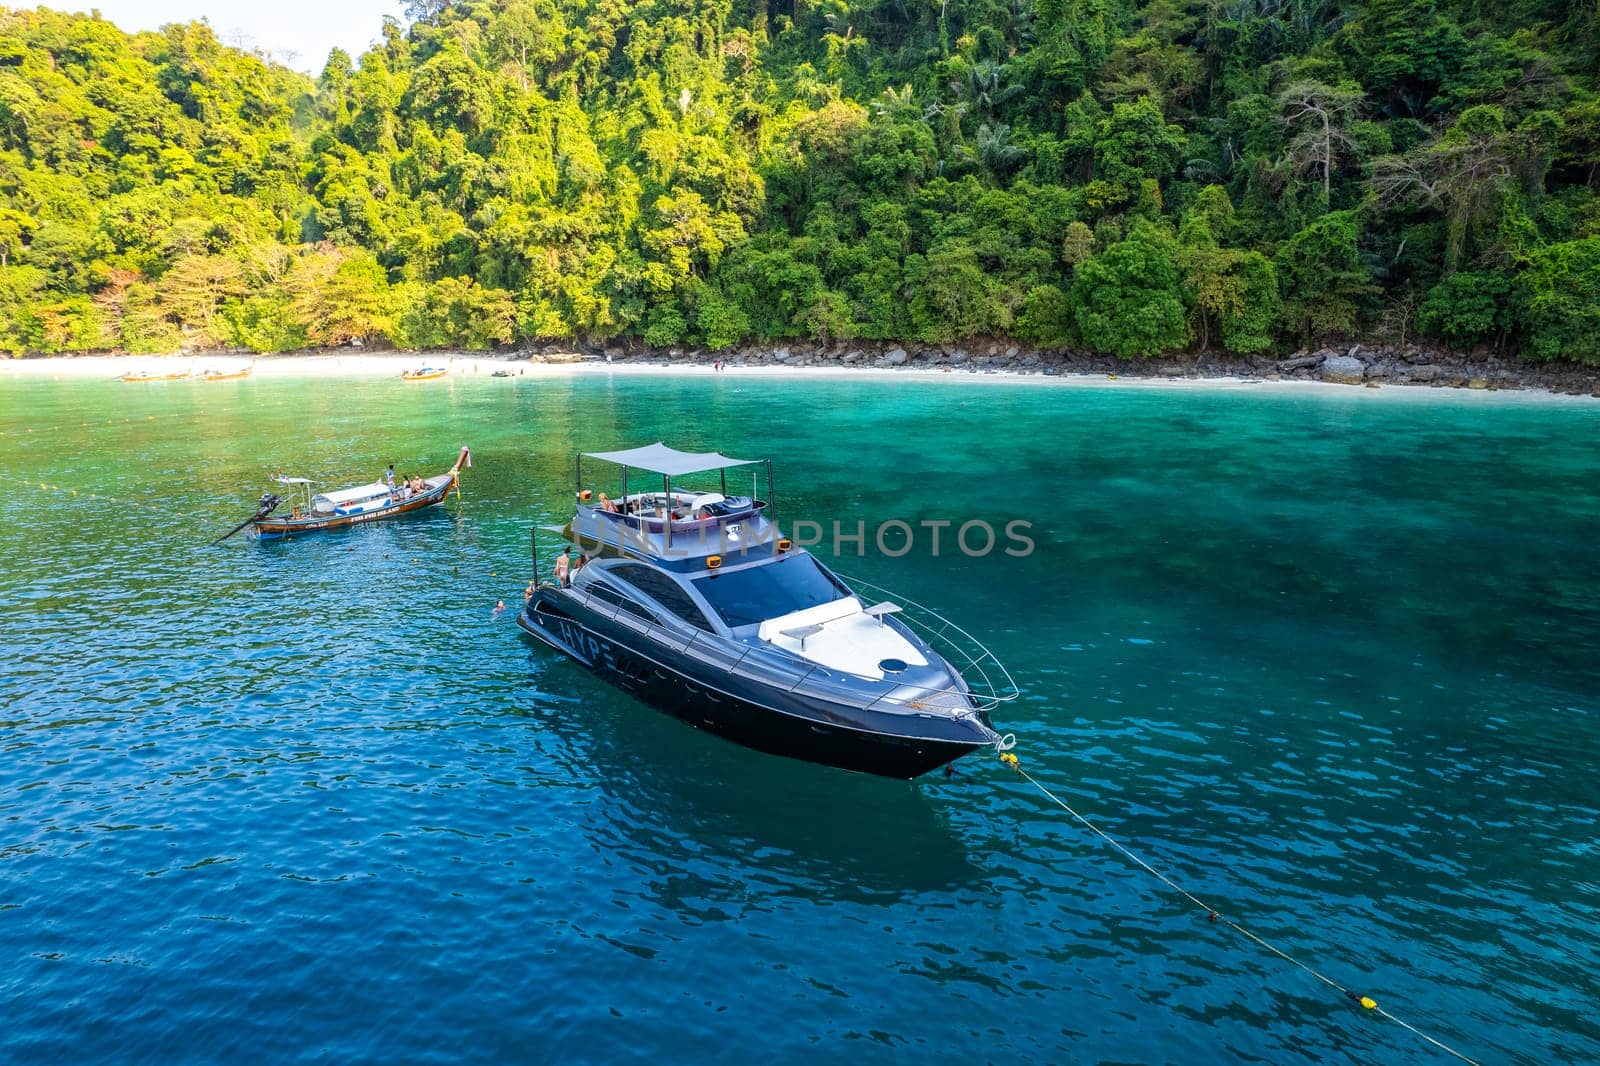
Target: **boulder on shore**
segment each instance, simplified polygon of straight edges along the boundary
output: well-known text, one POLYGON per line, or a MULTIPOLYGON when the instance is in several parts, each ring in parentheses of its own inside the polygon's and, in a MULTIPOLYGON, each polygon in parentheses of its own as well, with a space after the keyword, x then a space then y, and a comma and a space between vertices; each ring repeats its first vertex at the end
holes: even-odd
POLYGON ((1311 355, 1297 356, 1280 362, 1276 365, 1280 371, 1290 371, 1314 368, 1323 362, 1325 358, 1323 352, 1311 355))
POLYGON ((1321 378, 1325 381, 1348 384, 1358 384, 1362 382, 1365 372, 1365 366, 1362 361, 1351 356, 1334 355, 1324 359, 1321 365, 1321 378))
POLYGON ((888 364, 893 365, 902 365, 908 360, 908 352, 903 348, 896 347, 887 352, 884 357, 888 364))

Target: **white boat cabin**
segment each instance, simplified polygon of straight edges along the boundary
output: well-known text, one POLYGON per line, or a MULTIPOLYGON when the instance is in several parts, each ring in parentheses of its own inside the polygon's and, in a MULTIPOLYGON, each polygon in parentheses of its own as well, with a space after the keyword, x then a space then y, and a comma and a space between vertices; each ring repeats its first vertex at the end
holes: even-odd
POLYGON ((389 505, 392 501, 390 488, 380 481, 365 485, 316 495, 312 502, 313 513, 322 514, 348 515, 366 513, 389 505))

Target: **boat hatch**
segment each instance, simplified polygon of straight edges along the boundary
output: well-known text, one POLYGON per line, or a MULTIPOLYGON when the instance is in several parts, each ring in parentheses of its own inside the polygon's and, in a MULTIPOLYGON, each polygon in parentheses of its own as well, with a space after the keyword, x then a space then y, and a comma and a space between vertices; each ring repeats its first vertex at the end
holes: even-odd
POLYGON ((899 630, 883 624, 878 617, 867 613, 855 596, 845 598, 764 621, 757 632, 761 640, 786 649, 820 665, 880 681, 886 672, 902 673, 908 665, 927 666, 929 662, 899 630), (888 664, 898 665, 898 670, 887 670, 888 664))

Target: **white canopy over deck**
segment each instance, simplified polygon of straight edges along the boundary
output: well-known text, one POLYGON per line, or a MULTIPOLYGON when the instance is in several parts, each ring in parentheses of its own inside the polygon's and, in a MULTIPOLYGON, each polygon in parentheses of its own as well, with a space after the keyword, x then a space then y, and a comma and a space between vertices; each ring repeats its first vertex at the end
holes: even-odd
POLYGON ((694 453, 676 450, 660 442, 648 446, 609 452, 583 453, 585 457, 599 459, 628 467, 647 471, 669 477, 677 477, 689 474, 759 463, 764 460, 751 460, 728 457, 716 452, 694 453))
POLYGON ((729 457, 718 452, 689 452, 677 450, 660 441, 647 446, 606 452, 580 453, 575 457, 575 492, 578 500, 577 519, 581 522, 594 521, 600 509, 584 485, 582 458, 598 459, 621 466, 621 499, 624 512, 614 519, 654 534, 658 532, 665 536, 664 547, 671 547, 674 526, 697 526, 697 521, 686 521, 672 512, 699 499, 699 507, 714 506, 719 497, 726 501, 728 495, 727 472, 729 468, 758 465, 765 466, 767 486, 766 502, 756 500, 756 484, 752 474, 751 499, 755 509, 770 508, 772 496, 772 469, 770 460, 729 457), (673 489, 673 478, 714 471, 719 475, 720 491, 673 489), (629 474, 640 471, 660 476, 663 480, 661 493, 630 493, 629 474), (655 516, 637 513, 640 508, 656 510, 655 516))

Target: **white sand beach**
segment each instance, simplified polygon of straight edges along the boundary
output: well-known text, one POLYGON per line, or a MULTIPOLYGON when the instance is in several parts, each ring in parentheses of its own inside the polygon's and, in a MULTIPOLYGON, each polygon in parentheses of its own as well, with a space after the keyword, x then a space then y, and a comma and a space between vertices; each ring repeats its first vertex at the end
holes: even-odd
POLYGON ((1014 385, 1147 390, 1198 389, 1304 394, 1312 392, 1381 398, 1440 396, 1592 401, 1595 397, 1555 393, 1544 389, 1475 390, 1390 384, 1368 387, 1319 381, 1218 376, 1176 377, 1141 374, 1138 366, 1123 374, 1019 371, 1009 369, 853 366, 726 365, 720 373, 709 364, 694 359, 668 363, 569 356, 565 362, 545 357, 522 359, 473 354, 430 353, 299 353, 279 355, 64 356, 0 359, 0 379, 116 380, 127 374, 189 374, 186 379, 130 383, 130 387, 182 387, 192 383, 217 388, 245 385, 253 379, 332 378, 400 378, 401 372, 425 366, 447 368, 445 378, 413 383, 416 388, 438 387, 459 380, 552 379, 583 375, 630 377, 719 377, 730 380, 764 378, 866 380, 973 385, 1014 385), (227 373, 248 369, 250 376, 212 383, 202 379, 207 371, 227 373))

